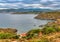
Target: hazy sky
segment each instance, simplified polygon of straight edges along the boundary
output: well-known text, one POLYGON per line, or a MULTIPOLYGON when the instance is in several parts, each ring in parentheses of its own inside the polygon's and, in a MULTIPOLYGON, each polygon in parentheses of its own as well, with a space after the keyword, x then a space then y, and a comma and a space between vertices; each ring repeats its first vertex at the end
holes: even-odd
POLYGON ((38 8, 51 9, 59 9, 60 7, 60 0, 0 0, 0 9, 7 8, 38 8))

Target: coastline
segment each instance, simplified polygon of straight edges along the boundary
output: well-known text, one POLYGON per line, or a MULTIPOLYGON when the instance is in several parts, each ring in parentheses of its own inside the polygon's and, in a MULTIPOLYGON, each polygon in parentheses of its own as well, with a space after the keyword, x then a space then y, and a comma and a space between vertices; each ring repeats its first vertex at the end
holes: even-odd
POLYGON ((44 12, 42 13, 37 15, 35 18, 36 19, 48 20, 55 20, 60 18, 60 12, 44 12))
MULTIPOLYGON (((41 42, 47 42, 48 41, 48 42, 52 42, 53 40, 55 41, 54 39, 56 39, 57 38, 58 39, 60 36, 59 35, 60 35, 60 19, 59 19, 60 14, 54 13, 54 14, 51 14, 51 13, 47 14, 45 13, 45 14, 38 14, 39 15, 39 18, 36 18, 36 19, 42 19, 42 20, 55 20, 56 21, 50 22, 45 25, 44 25, 44 28, 43 25, 40 26, 43 27, 42 29, 33 29, 27 32, 27 33, 17 34, 17 30, 16 29, 11 29, 11 28, 9 29, 8 27, 7 29, 1 29, 2 32, 2 34, 0 34, 0 35, 4 35, 5 38, 5 34, 8 35, 6 38, 6 39, 2 38, 2 41, 3 39, 6 40, 7 39, 8 42, 9 42, 10 39, 10 42, 16 41, 15 42, 19 41, 19 42, 33 42, 33 41, 36 42, 36 41, 38 42, 38 41, 41 41, 41 42), (14 35, 11 35, 11 34, 14 34, 14 35), (12 36, 12 38, 9 37, 12 36), (5 31, 7 31, 5 32, 5 31), (10 34, 10 33, 12 33, 10 34), (59 36, 57 37, 57 36, 59 36), (54 17, 54 18, 53 18, 54 17), (6 33, 7 33, 7 34, 6 33), (9 39, 8 39, 9 38, 9 39), (51 39, 52 39, 52 40, 51 39), (51 40, 51 41, 50 41, 51 40)), ((60 13, 60 12, 59 12, 60 13)), ((2 36, 1 36, 2 37, 2 36)), ((1 40, 1 39, 0 39, 1 40)), ((4 41, 3 42, 4 42, 4 41)))

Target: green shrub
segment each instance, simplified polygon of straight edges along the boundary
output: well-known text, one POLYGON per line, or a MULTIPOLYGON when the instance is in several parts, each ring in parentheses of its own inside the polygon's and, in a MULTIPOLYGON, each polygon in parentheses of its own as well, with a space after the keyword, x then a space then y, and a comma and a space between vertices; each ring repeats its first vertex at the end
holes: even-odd
POLYGON ((52 27, 46 27, 42 29, 42 33, 44 34, 48 34, 51 33, 56 32, 56 29, 52 27))
POLYGON ((10 38, 18 39, 19 37, 19 35, 14 35, 10 38))
POLYGON ((12 38, 17 39, 18 37, 19 36, 8 33, 0 33, 0 39, 11 39, 12 38))
POLYGON ((31 31, 27 32, 27 38, 31 38, 39 35, 37 34, 42 30, 38 29, 33 29, 35 30, 29 30, 31 31))
POLYGON ((60 28, 55 28, 57 32, 60 32, 60 28))

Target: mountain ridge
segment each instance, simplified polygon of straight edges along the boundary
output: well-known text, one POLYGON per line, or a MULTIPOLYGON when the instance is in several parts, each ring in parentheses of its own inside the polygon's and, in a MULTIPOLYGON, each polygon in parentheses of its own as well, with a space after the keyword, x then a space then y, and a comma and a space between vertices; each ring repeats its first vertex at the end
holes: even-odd
POLYGON ((1 9, 0 12, 33 12, 31 11, 36 12, 34 11, 39 12, 43 12, 50 11, 54 11, 50 9, 46 9, 36 8, 31 8, 27 9, 23 8, 18 8, 20 9, 1 9))

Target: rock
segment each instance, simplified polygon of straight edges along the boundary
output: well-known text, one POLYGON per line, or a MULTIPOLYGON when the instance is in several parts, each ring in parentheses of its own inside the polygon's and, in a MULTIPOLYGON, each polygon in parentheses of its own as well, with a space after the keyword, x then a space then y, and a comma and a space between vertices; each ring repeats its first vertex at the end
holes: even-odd
POLYGON ((0 28, 0 32, 5 33, 16 33, 18 31, 15 29, 10 28, 6 28, 4 29, 5 28, 0 28))
POLYGON ((60 12, 46 12, 44 13, 39 14, 34 18, 38 19, 47 20, 55 20, 59 18, 60 18, 60 12))

